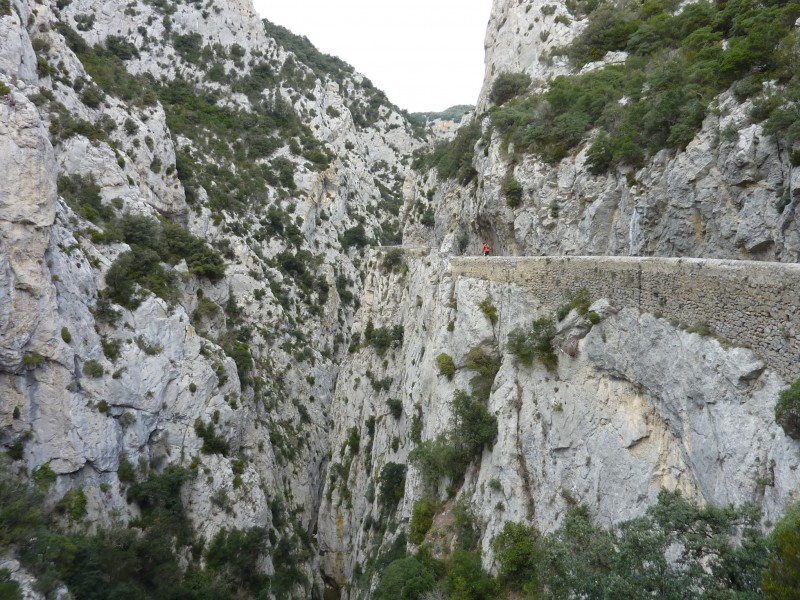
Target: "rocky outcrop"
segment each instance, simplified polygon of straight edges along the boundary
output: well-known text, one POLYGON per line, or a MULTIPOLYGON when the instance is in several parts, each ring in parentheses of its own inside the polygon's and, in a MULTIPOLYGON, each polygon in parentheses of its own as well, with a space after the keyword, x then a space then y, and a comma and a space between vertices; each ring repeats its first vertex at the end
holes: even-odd
MULTIPOLYGON (((191 469, 196 475, 182 490, 183 503, 200 539, 209 541, 222 529, 274 528, 278 537, 314 528, 329 451, 330 397, 338 372, 336 357, 345 352, 360 287, 357 252, 340 243, 340 234, 362 225, 358 246, 394 227, 402 182, 413 150, 423 143, 396 109, 345 64, 334 78, 318 72, 268 37, 250 2, 230 2, 207 11, 198 5, 110 4, 77 1, 60 6, 16 4, 11 15, 1 15, 0 79, 11 91, 0 96, 0 266, 0 443, 25 445, 15 470, 30 473, 46 465, 57 477, 49 492, 55 500, 69 490, 83 490, 87 503, 83 526, 123 526, 138 510, 126 500, 126 486, 172 465, 191 469), (302 139, 283 139, 258 165, 260 177, 270 177, 272 160, 282 160, 292 180, 268 184, 250 209, 208 208, 209 190, 194 185, 186 198, 186 156, 234 179, 244 165, 230 162, 229 145, 217 129, 194 138, 176 134, 169 112, 157 99, 129 100, 127 85, 80 62, 110 43, 122 44, 124 63, 107 56, 110 68, 153 75, 144 85, 159 85, 176 77, 201 83, 219 104, 250 112, 283 100, 284 117, 297 120, 302 139), (130 246, 120 242, 113 220, 132 215, 169 218, 226 254, 226 275, 215 282, 195 275, 185 261, 169 266, 173 288, 166 300, 147 293, 136 309, 110 304, 102 294, 108 269, 130 246), (198 40, 222 58, 225 81, 204 80, 207 67, 187 60, 171 45, 174 39, 198 40), (276 78, 287 61, 292 71, 253 99, 230 89, 256 65, 276 78), (101 219, 83 210, 80 199, 58 193, 61 176, 97 191, 101 219), (328 156, 328 168, 320 168, 298 154, 315 140, 328 156), (300 275, 312 275, 314 284, 299 284, 300 275)), ((296 567, 308 576, 305 593, 318 584, 313 558, 296 567)), ((265 547, 262 565, 271 572, 270 551, 265 547)))
POLYGON ((764 135, 760 124, 749 124, 750 101, 739 105, 729 92, 719 97, 719 110, 709 115, 694 140, 682 152, 660 151, 638 172, 592 175, 585 167, 587 144, 576 153, 551 166, 528 154, 517 165, 512 164, 499 136, 484 122, 485 135, 475 150, 474 164, 478 172, 477 189, 466 189, 452 182, 431 182, 423 186, 434 189, 437 217, 434 244, 444 251, 457 251, 454 242, 459 235, 469 236, 468 253, 476 253, 481 238, 489 239, 498 255, 609 255, 701 257, 796 262, 800 259, 800 232, 795 214, 798 201, 798 169, 792 165, 786 152, 764 135), (522 204, 516 208, 509 207, 501 187, 510 173, 523 187, 522 204))
MULTIPOLYGON (((450 402, 456 389, 468 389, 475 372, 466 367, 467 352, 476 346, 502 358, 487 407, 498 420, 498 439, 471 466, 455 497, 464 498, 480 522, 486 565, 491 565, 490 542, 507 521, 527 520, 546 532, 555 529, 566 509, 577 502, 586 504, 602 523, 610 524, 639 516, 663 488, 680 491, 700 501, 723 505, 755 502, 763 506, 765 522, 774 522, 798 486, 796 442, 786 437, 774 419, 774 402, 785 382, 750 350, 721 344, 717 339, 685 331, 667 319, 642 312, 631 298, 596 299, 590 308, 600 319, 594 325, 574 311, 558 324, 558 370, 551 372, 541 365, 523 367, 507 347, 509 332, 543 316, 553 318, 556 302, 566 302, 570 292, 566 280, 557 299, 558 283, 524 276, 504 277, 501 261, 485 264, 486 277, 478 278, 449 265, 448 257, 407 253, 405 267, 395 274, 375 272, 366 283, 364 319, 372 318, 376 327, 404 323, 403 344, 382 356, 363 348, 343 365, 331 411, 338 415, 334 433, 332 467, 319 524, 324 570, 343 583, 372 556, 386 522, 377 499, 363 490, 377 488, 381 469, 387 462, 406 463, 409 451, 421 441, 432 439, 449 426, 450 402), (451 382, 438 371, 436 356, 449 353, 458 369, 451 382), (498 311, 494 325, 478 304, 488 298, 498 311), (402 416, 391 416, 387 401, 393 397, 402 401, 402 416), (354 430, 363 442, 353 456, 347 444, 354 430)), ((414 465, 409 464, 404 495, 394 519, 407 524, 414 502, 428 492, 414 465)), ((444 530, 428 534, 435 547, 448 532, 444 530)), ((720 295, 709 295, 705 302, 724 302, 720 295)), ((441 500, 448 499, 445 484, 437 491, 441 500)))
MULTIPOLYGON (((485 39, 485 69, 484 78, 477 105, 477 114, 483 113, 490 105, 489 96, 493 82, 502 73, 525 73, 530 75, 536 87, 543 87, 551 78, 571 72, 571 68, 568 59, 552 51, 565 46, 586 26, 586 22, 580 13, 570 11, 569 4, 560 1, 528 0, 521 2, 514 0, 497 0, 493 2, 485 39)), ((577 7, 580 3, 572 3, 572 8, 577 7)))
MULTIPOLYGON (((18 3, 0 18, 0 376, 0 444, 16 448, 15 472, 31 475, 46 465, 56 475, 50 500, 82 488, 88 504, 81 528, 124 526, 139 510, 127 501, 127 485, 174 465, 192 470, 180 496, 199 538, 207 542, 223 529, 262 527, 271 531, 259 564, 270 574, 276 542, 289 549, 300 532, 307 541, 293 595, 306 598, 325 581, 343 588, 407 527, 414 503, 428 492, 408 453, 449 428, 455 391, 471 387, 467 353, 476 346, 500 360, 487 405, 498 421, 498 438, 472 464, 450 495, 445 481, 435 491, 444 506, 430 539, 438 553, 449 551, 446 521, 457 498, 478 517, 485 566, 492 567, 491 540, 508 520, 525 520, 551 532, 569 506, 582 501, 605 525, 641 515, 663 487, 716 504, 755 502, 764 509, 765 526, 776 520, 798 486, 796 446, 773 421, 777 392, 798 372, 797 266, 640 257, 748 258, 789 263, 799 260, 798 170, 747 116, 750 107, 724 93, 694 140, 681 152, 660 151, 639 171, 593 176, 585 168, 586 145, 554 166, 527 155, 515 163, 487 122, 474 156, 475 182, 466 186, 409 171, 413 153, 430 142, 360 74, 301 45, 297 55, 269 36, 247 0, 213 5, 76 1, 61 5, 18 3), (205 278, 189 254, 164 258, 170 293, 141 292, 142 302, 124 307, 104 292, 111 266, 130 249, 120 223, 136 215, 178 223, 224 258, 225 272, 205 278), (581 286, 593 299, 591 318, 573 311, 557 324, 558 370, 522 365, 508 349, 509 332, 555 312, 581 286), (380 474, 389 462, 409 468, 396 512, 380 505, 380 474), (482 237, 501 255, 617 255, 611 258, 451 259, 454 254, 470 254, 482 237), (163 87, 177 80, 205 103, 194 114, 176 114, 163 87), (500 190, 508 172, 523 186, 522 206, 511 209, 500 190), (251 141, 235 120, 258 113, 269 136, 251 141), (83 182, 96 215, 65 189, 70 180, 83 182), (146 86, 153 95, 135 100, 117 78, 146 86), (442 353, 454 360, 452 381, 436 365, 442 353), (397 245, 402 231, 405 246, 369 251, 370 244, 397 245), (486 299, 497 311, 496 321, 478 304, 486 299), (97 69, 99 55, 117 72, 97 69), (365 335, 380 330, 380 344, 365 335)), ((499 73, 525 71, 541 86, 570 66, 551 54, 585 26, 578 6, 496 0, 487 36, 487 72, 477 114, 486 108, 491 84, 499 73)), ((29 576, 11 559, 6 564, 29 589, 29 576)))
POLYGON ((42 324, 44 313, 55 300, 55 291, 44 263, 44 259, 55 217, 55 157, 45 129, 34 105, 21 94, 12 92, 0 100, 0 159, 5 168, 0 182, 0 273, 0 295, 4 299, 0 313, 0 362, 2 369, 17 372, 24 368, 24 353, 29 344, 40 345, 51 335, 42 324))

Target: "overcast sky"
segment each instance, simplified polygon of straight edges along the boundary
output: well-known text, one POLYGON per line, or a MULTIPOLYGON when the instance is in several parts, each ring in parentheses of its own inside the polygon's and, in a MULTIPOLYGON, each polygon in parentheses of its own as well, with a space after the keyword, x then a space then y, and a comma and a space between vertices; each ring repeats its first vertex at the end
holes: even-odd
POLYGON ((475 104, 483 78, 483 43, 492 0, 254 0, 255 9, 265 18, 309 39, 322 52, 336 56, 349 63, 386 93, 393 103, 411 112, 439 111, 457 104, 475 104))

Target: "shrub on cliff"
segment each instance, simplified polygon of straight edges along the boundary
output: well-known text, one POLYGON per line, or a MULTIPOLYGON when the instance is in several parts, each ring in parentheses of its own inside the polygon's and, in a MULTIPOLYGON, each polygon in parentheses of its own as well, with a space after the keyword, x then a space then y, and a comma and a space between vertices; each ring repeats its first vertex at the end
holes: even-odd
POLYGON ((478 175, 473 165, 473 157, 475 145, 482 138, 481 119, 475 119, 467 125, 460 127, 455 137, 451 141, 438 143, 430 153, 418 155, 411 166, 418 170, 426 170, 436 167, 441 179, 456 179, 463 185, 467 185, 478 175))
POLYGON ((762 588, 768 600, 787 600, 800 597, 800 503, 794 503, 788 507, 783 517, 779 520, 770 536, 771 545, 773 550, 762 579, 762 588))
POLYGON ((522 201, 523 191, 523 187, 513 176, 513 172, 509 170, 501 185, 501 191, 506 198, 506 202, 509 207, 514 208, 519 207, 522 201))
POLYGON ((552 345, 552 339, 555 334, 555 328, 551 319, 542 318, 533 321, 529 329, 515 328, 508 336, 507 349, 516 356, 518 361, 526 366, 532 366, 534 359, 540 361, 550 372, 557 368, 558 358, 552 345))
POLYGON ((531 77, 525 73, 511 73, 505 72, 498 75, 493 84, 490 94, 490 99, 495 105, 500 105, 517 96, 524 94, 528 89, 531 83, 531 77))
POLYGON ((437 508, 437 505, 434 499, 427 497, 416 502, 413 507, 411 520, 409 527, 409 538, 413 543, 418 545, 422 543, 433 522, 433 518, 437 508))
POLYGON ((446 353, 440 353, 436 359, 440 374, 444 375, 450 380, 452 380, 455 373, 456 369, 452 356, 446 353))
POLYGON ((775 408, 775 415, 776 421, 783 429, 786 434, 794 439, 800 439, 800 379, 798 379, 788 388, 782 391, 779 396, 778 402, 775 408))
POLYGON ((732 2, 697 2, 677 11, 673 2, 605 3, 589 14, 589 23, 569 46, 553 51, 571 57, 578 67, 588 62, 600 60, 610 51, 627 51, 629 56, 625 63, 554 79, 547 91, 520 98, 512 98, 490 110, 492 124, 504 134, 505 144, 513 142, 514 152, 534 152, 548 162, 556 162, 577 149, 593 129, 598 132, 587 154, 587 168, 595 175, 622 164, 637 167, 661 149, 684 149, 700 128, 714 98, 740 80, 734 88, 738 101, 760 94, 765 81, 778 81, 767 97, 757 99, 751 115, 758 120, 768 119, 764 131, 800 159, 797 143, 800 139, 800 113, 796 101, 800 85, 796 65, 796 20, 800 14, 797 3, 771 2, 765 5, 751 0, 732 2))
POLYGON ((59 176, 57 184, 59 193, 73 210, 81 216, 94 223, 98 224, 113 217, 113 208, 101 204, 100 187, 91 176, 85 176, 77 174, 59 176))
POLYGON ((390 348, 394 348, 402 345, 404 336, 404 328, 401 324, 390 327, 386 326, 375 328, 372 320, 369 320, 365 328, 364 334, 364 338, 367 343, 375 349, 378 355, 382 356, 390 348))
POLYGON ((405 465, 392 462, 389 462, 384 465, 379 476, 379 504, 386 509, 393 511, 404 494, 407 467, 405 465))
POLYGON ((384 570, 381 579, 375 591, 375 600, 416 600, 423 597, 425 593, 433 589, 435 585, 435 577, 431 570, 413 556, 408 556, 391 562, 384 570))
POLYGON ((429 485, 436 486, 442 477, 449 477, 454 483, 461 479, 470 463, 479 456, 485 447, 492 448, 498 433, 497 418, 490 414, 484 403, 462 390, 458 390, 454 395, 452 406, 452 417, 449 430, 435 439, 423 442, 409 454, 409 460, 415 463, 422 473, 423 478, 429 485))
POLYGON ((111 300, 130 309, 136 308, 141 302, 143 296, 137 288, 137 285, 150 291, 162 298, 169 300, 173 299, 174 295, 173 283, 174 275, 171 271, 164 268, 157 253, 151 249, 135 246, 131 250, 123 253, 114 261, 106 274, 107 291, 111 300))
POLYGON ((470 384, 473 396, 482 401, 488 401, 495 378, 500 368, 501 363, 501 359, 488 353, 481 346, 476 346, 469 350, 466 359, 466 368, 478 372, 470 381, 470 384))

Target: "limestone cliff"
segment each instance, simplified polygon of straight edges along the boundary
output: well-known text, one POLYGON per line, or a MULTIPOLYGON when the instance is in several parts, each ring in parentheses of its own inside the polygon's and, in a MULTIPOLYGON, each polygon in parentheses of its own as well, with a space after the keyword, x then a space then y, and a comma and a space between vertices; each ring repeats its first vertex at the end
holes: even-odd
MULTIPOLYGON (((13 471, 53 473, 52 499, 77 490, 86 501, 81 521, 88 528, 124 525, 139 511, 125 496, 130 485, 172 465, 191 469, 195 475, 180 494, 198 537, 208 543, 221 529, 273 529, 273 543, 304 544, 293 533, 314 530, 328 454, 329 402, 361 289, 357 247, 397 235, 401 185, 411 154, 423 139, 377 89, 346 65, 297 42, 288 32, 260 22, 248 1, 203 8, 199 4, 66 2, 50 5, 17 1, 0 13, 0 114, 0 208, 2 279, 1 421, 3 444, 15 448, 13 471), (145 225, 153 248, 163 247, 175 235, 195 249, 157 268, 168 287, 135 278, 127 300, 109 301, 108 290, 136 275, 125 263, 127 256, 142 257, 128 228, 145 225), (325 73, 319 65, 328 59, 337 71, 325 73)), ((313 558, 296 564, 286 591, 304 597, 321 586, 313 558)), ((261 552, 266 573, 278 571, 267 546, 261 552)))
MULTIPOLYGON (((719 284, 725 289, 743 276, 727 271, 737 264, 652 259, 644 268, 636 260, 590 259, 459 259, 408 252, 403 267, 393 272, 378 269, 366 282, 364 316, 381 326, 404 323, 403 343, 381 354, 365 348, 343 365, 332 406, 338 418, 334 429, 332 467, 319 525, 324 569, 343 582, 362 571, 377 542, 406 528, 415 502, 431 492, 420 477, 419 465, 409 464, 402 501, 388 527, 377 495, 360 491, 379 488, 382 468, 389 462, 406 463, 410 449, 447 429, 455 390, 468 389, 477 372, 469 367, 468 352, 478 347, 499 358, 499 368, 492 382, 488 408, 497 419, 497 441, 472 463, 453 498, 443 486, 437 491, 446 508, 462 498, 478 518, 486 567, 492 567, 490 543, 508 521, 527 521, 549 532, 573 502, 586 503, 601 522, 609 524, 639 516, 663 488, 680 490, 699 501, 721 505, 755 502, 764 507, 766 523, 774 522, 798 490, 796 442, 786 437, 774 420, 773 406, 784 377, 796 376, 798 317, 779 315, 774 325, 784 324, 794 348, 784 350, 793 364, 765 361, 758 355, 784 340, 784 332, 749 351, 732 331, 730 340, 685 330, 713 313, 728 325, 736 311, 724 294, 711 292, 719 284), (509 349, 509 332, 542 317, 552 317, 581 285, 592 291, 595 324, 573 310, 557 324, 558 366, 553 372, 540 365, 525 367, 509 349), (436 361, 442 352, 451 356, 457 369, 452 379, 443 375, 436 361), (494 323, 481 304, 488 299, 497 312, 494 323), (347 446, 355 430, 360 434, 360 448, 347 446), (393 398, 402 402, 401 414, 389 410, 393 398)), ((796 265, 764 266, 762 283, 775 291, 756 287, 735 296, 745 306, 779 306, 800 277, 796 265)), ((424 538, 441 552, 448 552, 452 534, 444 517, 424 538)), ((741 331, 773 328, 755 315, 757 323, 744 324, 741 331)))
MULTIPOLYGON (((272 23, 259 21, 250 2, 126 2, 0 0, 0 442, 9 455, 3 472, 42 488, 63 532, 134 529, 141 538, 157 495, 141 497, 142 486, 178 472, 175 521, 189 524, 167 544, 179 569, 212 567, 211 549, 230 532, 256 532, 249 570, 268 597, 368 597, 380 577, 379 559, 407 531, 415 502, 431 494, 441 504, 425 540, 439 557, 450 553, 457 511, 474 514, 485 569, 495 568, 490 542, 510 520, 553 531, 569 507, 581 502, 604 526, 640 516, 664 487, 714 505, 757 503, 769 528, 798 493, 797 444, 776 424, 773 411, 778 392, 799 375, 798 171, 791 154, 748 117, 757 99, 738 100, 733 90, 722 92, 684 149, 654 152, 641 166, 592 174, 586 164, 595 130, 556 162, 515 151, 489 118, 491 87, 501 73, 526 72, 537 91, 578 68, 557 51, 589 25, 589 4, 495 1, 486 37, 487 71, 471 126, 478 134, 463 156, 470 178, 448 178, 435 169, 412 170, 413 159, 453 132, 420 130, 361 74, 272 23), (429 483, 410 454, 452 427, 455 395, 479 384, 498 436, 468 463, 463 478, 429 483), (514 332, 540 318, 551 318, 557 365, 527 364, 512 352, 514 332), (505 258, 468 259, 483 237, 505 258), (511 178, 519 184, 520 202, 511 207, 506 198, 511 178), (493 366, 476 385, 476 354, 493 366), (577 294, 588 295, 586 307, 568 309, 577 294)), ((31 597, 68 592, 36 562, 5 545, 0 563, 31 597)), ((591 71, 626 57, 612 55, 579 68, 591 71)))

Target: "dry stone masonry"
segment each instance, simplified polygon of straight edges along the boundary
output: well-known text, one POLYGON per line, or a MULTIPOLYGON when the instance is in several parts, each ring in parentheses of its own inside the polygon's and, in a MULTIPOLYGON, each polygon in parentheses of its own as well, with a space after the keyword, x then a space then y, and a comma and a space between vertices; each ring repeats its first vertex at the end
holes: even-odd
POLYGON ((800 376, 800 313, 798 291, 800 287, 800 264, 682 258, 591 257, 496 257, 488 260, 481 258, 455 258, 450 262, 453 275, 513 284, 533 289, 540 302, 555 309, 566 301, 570 293, 582 288, 588 289, 592 298, 606 298, 619 308, 630 307, 655 314, 688 326, 707 324, 709 329, 732 344, 751 348, 788 381, 800 376))

